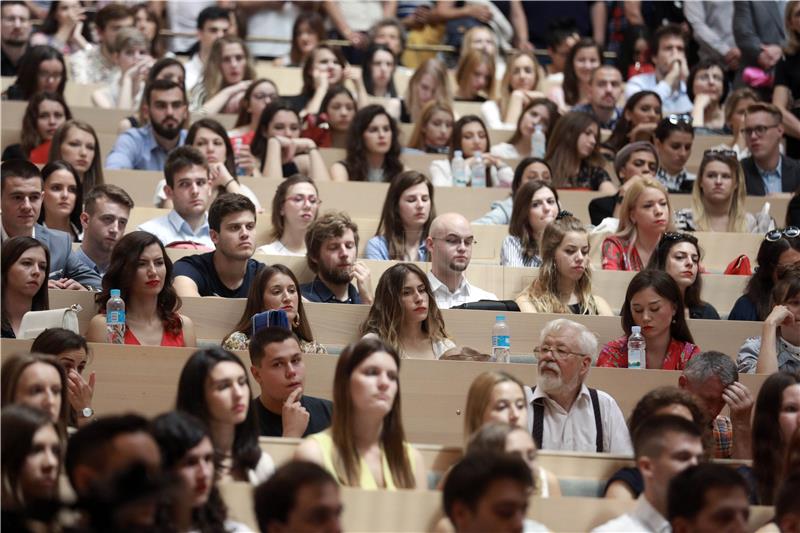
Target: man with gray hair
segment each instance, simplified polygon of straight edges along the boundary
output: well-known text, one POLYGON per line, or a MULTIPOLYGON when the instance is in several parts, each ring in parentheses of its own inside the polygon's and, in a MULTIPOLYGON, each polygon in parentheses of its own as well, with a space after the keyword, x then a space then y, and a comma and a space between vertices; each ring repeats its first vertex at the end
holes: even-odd
POLYGON ((540 449, 621 454, 632 454, 632 445, 622 412, 614 399, 608 393, 587 387, 584 382, 591 366, 598 354, 598 341, 595 335, 582 324, 566 319, 556 319, 546 324, 540 334, 540 345, 533 350, 538 359, 538 383, 533 388, 525 386, 526 400, 530 407, 528 411, 528 428, 540 449))
POLYGON ((679 387, 691 393, 698 399, 698 403, 704 410, 709 420, 716 445, 715 450, 715 458, 751 459, 751 414, 754 403, 754 398, 746 386, 739 382, 736 362, 726 354, 716 351, 707 351, 697 355, 688 361, 678 381, 679 387), (721 415, 722 410, 727 405, 730 409, 730 417, 721 415))

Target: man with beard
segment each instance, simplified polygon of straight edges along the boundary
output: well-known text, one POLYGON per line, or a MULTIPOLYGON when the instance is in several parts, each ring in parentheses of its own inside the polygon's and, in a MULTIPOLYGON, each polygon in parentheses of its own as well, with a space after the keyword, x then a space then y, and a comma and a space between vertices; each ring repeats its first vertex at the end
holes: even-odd
POLYGON ((3 1, 0 10, 0 51, 2 76, 17 77, 17 69, 21 58, 27 49, 28 42, 31 32, 31 11, 23 1, 3 1))
POLYGON ((163 171, 168 153, 176 147, 184 144, 187 132, 183 127, 188 115, 187 99, 184 86, 169 80, 155 80, 146 86, 143 96, 144 112, 149 118, 148 124, 142 127, 129 129, 120 135, 106 161, 106 169, 130 169, 163 171))
POLYGON ((105 275, 110 259, 113 248, 125 233, 127 223, 130 217, 130 212, 134 205, 133 201, 126 191, 116 185, 108 184, 98 184, 84 196, 84 209, 80 217, 84 233, 82 242, 80 247, 75 253, 76 258, 101 276, 105 275))
POLYGON ((432 223, 426 245, 430 253, 431 270, 427 275, 439 309, 446 309, 466 303, 484 300, 497 300, 496 295, 469 284, 464 274, 469 265, 475 241, 469 221, 459 213, 446 213, 436 217, 432 223))
POLYGON ((540 334, 540 345, 533 350, 538 359, 538 383, 533 388, 525 386, 526 400, 530 407, 528 411, 528 428, 540 449, 585 452, 611 453, 628 455, 632 453, 631 440, 621 411, 615 400, 605 392, 589 388, 583 383, 598 353, 598 342, 596 336, 582 324, 566 319, 556 319, 545 325, 540 334))
POLYGON ((613 130, 622 112, 616 104, 623 92, 623 82, 621 72, 612 65, 601 65, 592 72, 590 83, 590 102, 573 107, 573 111, 582 111, 588 113, 598 120, 602 129, 613 130))
POLYGON ((240 194, 226 193, 218 196, 209 209, 208 220, 211 238, 216 248, 213 252, 186 256, 175 263, 173 286, 180 297, 215 296, 229 298, 247 298, 250 286, 258 271, 264 265, 252 258, 255 249, 256 209, 251 200, 240 194))
POLYGON ((309 301, 327 303, 372 304, 371 275, 369 269, 361 262, 356 260, 358 248, 358 227, 345 212, 329 212, 317 218, 309 228, 305 237, 307 252, 307 260, 309 267, 316 275, 313 281, 301 286, 301 295, 309 301), (351 281, 356 281, 356 288, 352 285, 351 281))

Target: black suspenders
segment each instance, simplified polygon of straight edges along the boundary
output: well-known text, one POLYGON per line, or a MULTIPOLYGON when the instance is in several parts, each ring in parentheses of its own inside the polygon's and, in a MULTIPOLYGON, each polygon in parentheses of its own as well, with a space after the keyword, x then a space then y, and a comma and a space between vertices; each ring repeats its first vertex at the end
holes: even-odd
MULTIPOLYGON (((532 436, 538 448, 542 450, 544 407, 544 401, 541 397, 533 401, 533 419, 532 436)), ((596 429, 596 453, 603 453, 603 432, 600 408, 597 390, 592 388, 588 388, 593 409, 596 429)), ((534 385, 532 392, 537 389, 534 385)))

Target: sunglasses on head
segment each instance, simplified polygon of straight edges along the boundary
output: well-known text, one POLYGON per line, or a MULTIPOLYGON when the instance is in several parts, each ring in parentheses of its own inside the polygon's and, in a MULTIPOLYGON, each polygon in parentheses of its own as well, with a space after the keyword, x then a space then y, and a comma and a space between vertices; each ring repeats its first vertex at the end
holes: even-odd
POLYGON ((686 241, 696 245, 699 243, 696 237, 690 234, 681 232, 665 232, 661 238, 661 242, 671 242, 686 241))
POLYGON ((703 158, 715 156, 726 158, 731 158, 738 159, 737 153, 735 151, 726 149, 708 149, 703 152, 703 158))
POLYGON ((671 114, 661 119, 664 121, 669 123, 673 125, 677 125, 682 123, 690 125, 692 124, 692 119, 691 115, 687 114, 671 114))
POLYGON ((769 242, 775 242, 783 238, 795 238, 800 236, 800 228, 794 226, 790 226, 783 229, 776 229, 768 232, 765 236, 765 240, 769 242))

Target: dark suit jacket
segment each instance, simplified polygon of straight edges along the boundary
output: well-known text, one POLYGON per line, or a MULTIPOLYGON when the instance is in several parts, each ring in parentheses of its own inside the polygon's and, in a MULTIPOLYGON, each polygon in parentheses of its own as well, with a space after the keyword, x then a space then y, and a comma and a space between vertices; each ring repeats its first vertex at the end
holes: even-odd
MULTIPOLYGON (((793 193, 800 188, 800 161, 782 155, 781 162, 782 192, 793 193)), ((746 185, 746 191, 748 195, 761 196, 766 196, 766 190, 764 182, 751 155, 740 162, 745 175, 746 185)))
POLYGON ((64 232, 47 228, 37 223, 35 227, 35 238, 50 249, 50 279, 69 278, 85 286, 100 290, 102 282, 100 275, 81 262, 72 252, 72 241, 70 235, 64 232))
POLYGON ((784 25, 782 4, 775 1, 735 1, 734 6, 733 31, 736 44, 742 52, 742 68, 751 65, 757 65, 757 57, 761 53, 761 44, 776 44, 782 46, 786 38, 784 25))

